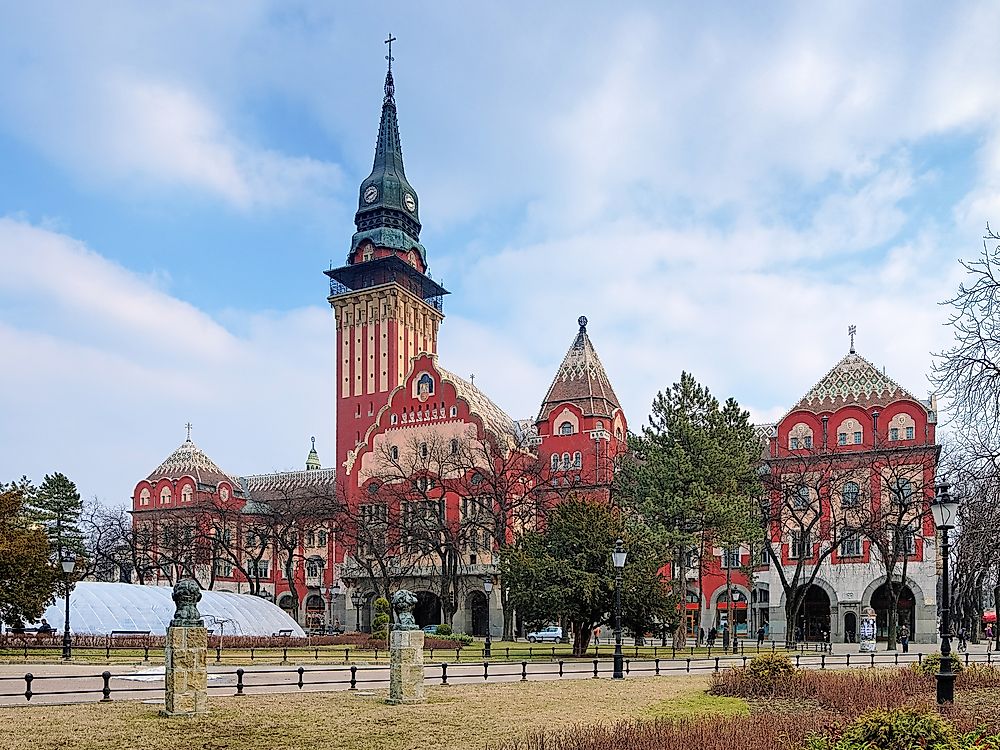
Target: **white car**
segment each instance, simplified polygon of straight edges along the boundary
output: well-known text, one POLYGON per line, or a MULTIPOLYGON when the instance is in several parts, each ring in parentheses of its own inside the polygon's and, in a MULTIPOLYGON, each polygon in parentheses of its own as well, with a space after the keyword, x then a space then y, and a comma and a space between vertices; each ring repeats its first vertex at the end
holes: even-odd
POLYGON ((537 631, 527 633, 527 639, 530 643, 541 642, 551 642, 555 643, 561 641, 563 635, 561 627, 555 626, 550 626, 537 631))

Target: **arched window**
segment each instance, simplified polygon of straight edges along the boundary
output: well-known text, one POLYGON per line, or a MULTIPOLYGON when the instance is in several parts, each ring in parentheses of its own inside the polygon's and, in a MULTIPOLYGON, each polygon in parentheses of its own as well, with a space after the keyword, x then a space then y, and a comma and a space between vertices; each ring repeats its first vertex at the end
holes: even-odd
POLYGON ((573 427, 572 423, 568 421, 563 421, 559 426, 558 430, 560 435, 569 435, 573 434, 573 427))
POLYGON ((188 484, 183 487, 181 495, 181 503, 187 503, 191 502, 193 493, 191 485, 188 484))
POLYGON ((390 456, 391 460, 398 460, 399 456, 399 450, 397 446, 390 446, 390 456))
POLYGON ((616 428, 615 435, 616 433, 616 438, 620 440, 623 435, 622 430, 619 426, 619 428, 616 428))
POLYGON ((597 423, 597 428, 598 430, 602 430, 604 429, 604 425, 603 420, 598 420, 597 423))
POLYGON ((417 380, 417 396, 429 396, 434 394, 434 381, 429 374, 425 373, 417 380))
POLYGON ((391 425, 396 425, 398 421, 398 417, 395 413, 391 415, 391 425))
POLYGON ((171 491, 169 487, 164 487, 160 493, 160 504, 169 504, 171 501, 171 491))
POLYGON ((551 457, 551 469, 556 472, 559 468, 560 462, 560 458, 558 454, 553 454, 551 457))
POLYGON ((573 462, 574 468, 581 468, 582 464, 582 453, 578 451, 574 453, 573 462))
POLYGON ((149 505, 150 499, 150 493, 148 489, 144 488, 140 493, 140 505, 144 506, 149 505))
POLYGON ((570 453, 566 453, 562 454, 562 465, 564 469, 569 469, 571 465, 570 453))
POLYGON ((451 406, 450 409, 450 416, 454 418, 455 417, 457 416, 457 406, 451 406))
POLYGON ((428 455, 428 447, 426 442, 420 443, 420 453, 421 457, 426 458, 428 455))
POLYGON ((458 439, 453 438, 451 441, 451 454, 454 455, 458 453, 459 443, 458 439))
POLYGON ((858 483, 851 481, 845 483, 842 489, 842 507, 853 507, 858 506, 860 490, 858 483))

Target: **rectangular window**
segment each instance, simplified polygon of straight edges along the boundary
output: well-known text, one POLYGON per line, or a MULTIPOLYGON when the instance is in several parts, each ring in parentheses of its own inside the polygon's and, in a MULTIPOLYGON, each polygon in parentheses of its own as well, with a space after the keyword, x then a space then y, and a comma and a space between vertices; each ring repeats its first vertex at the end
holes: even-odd
POLYGON ((812 448, 812 437, 810 436, 805 436, 804 439, 804 446, 807 450, 812 448))
POLYGON ((854 444, 858 445, 862 443, 862 432, 856 430, 853 435, 854 444))
POLYGON ((889 437, 890 441, 899 441, 899 428, 890 428, 890 433, 889 437))
POLYGON ((838 445, 842 445, 842 446, 847 444, 847 432, 838 433, 838 445))
POLYGON ((799 559, 811 557, 812 551, 809 532, 792 532, 790 550, 790 556, 794 559, 799 559))
POLYGON ((799 510, 810 508, 810 491, 808 487, 804 486, 797 487, 795 498, 794 507, 799 510))
POLYGON ((218 577, 229 578, 232 574, 232 565, 227 559, 216 559, 215 564, 215 576, 218 577))
POLYGON ((791 437, 790 440, 790 449, 794 450, 799 448, 799 442, 797 437, 791 437))
POLYGON ((764 566, 769 566, 770 562, 770 555, 768 549, 765 544, 761 549, 758 564, 764 566))
POLYGON ((729 568, 735 569, 740 567, 741 563, 739 546, 727 549, 724 548, 721 559, 722 568, 726 569, 729 568))
POLYGON ((915 552, 915 535, 913 529, 908 525, 896 527, 894 536, 895 548, 897 555, 912 556, 915 552))
POLYGON ((892 502, 899 505, 907 505, 912 501, 914 492, 912 482, 905 479, 899 479, 891 487, 892 502))
POLYGON ((318 531, 318 542, 319 546, 323 547, 327 546, 327 531, 318 531))
POLYGON ((914 426, 908 426, 905 429, 906 440, 914 440, 914 426))
POLYGON ((269 578, 269 569, 270 561, 265 559, 263 560, 249 560, 247 563, 247 567, 248 575, 252 578, 266 579, 269 578))
POLYGON ((862 543, 860 535, 856 533, 851 533, 844 536, 841 541, 839 553, 839 557, 858 557, 862 555, 862 543))

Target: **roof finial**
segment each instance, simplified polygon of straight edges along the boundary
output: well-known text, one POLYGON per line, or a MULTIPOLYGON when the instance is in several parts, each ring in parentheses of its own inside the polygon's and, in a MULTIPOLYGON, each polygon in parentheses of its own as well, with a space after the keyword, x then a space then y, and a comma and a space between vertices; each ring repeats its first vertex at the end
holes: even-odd
POLYGON ((384 57, 388 62, 388 68, 385 83, 385 101, 393 100, 394 96, 394 85, 391 67, 394 59, 391 52, 391 44, 397 39, 389 33, 388 38, 384 41, 388 46, 388 54, 384 57))
POLYGON ((580 327, 580 332, 585 334, 587 323, 588 325, 588 320, 586 316, 580 316, 578 319, 578 323, 580 327))
POLYGON ((850 339, 850 354, 855 354, 855 345, 854 341, 857 330, 856 326, 852 324, 848 328, 848 332, 850 339))
POLYGON ((316 440, 314 436, 312 436, 311 439, 311 446, 314 451, 315 449, 315 440, 316 440))
POLYGON ((191 442, 191 431, 193 426, 192 423, 188 422, 185 425, 185 426, 187 433, 187 439, 186 437, 187 442, 191 442))
POLYGON ((474 373, 470 375, 470 381, 473 386, 475 385, 475 375, 474 373))

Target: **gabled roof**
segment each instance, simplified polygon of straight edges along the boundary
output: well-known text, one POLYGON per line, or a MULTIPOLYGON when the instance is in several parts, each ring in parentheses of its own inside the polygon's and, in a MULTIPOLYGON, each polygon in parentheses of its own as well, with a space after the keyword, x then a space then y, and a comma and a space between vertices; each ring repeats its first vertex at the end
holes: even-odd
POLYGON ((225 472, 188 438, 175 450, 147 477, 147 481, 154 482, 164 478, 176 480, 184 476, 192 476, 199 485, 217 486, 222 480, 227 480, 236 488, 240 488, 240 482, 225 472))
POLYGON ((876 406, 884 406, 894 401, 906 399, 924 403, 889 377, 870 362, 852 350, 831 369, 820 381, 815 384, 790 411, 801 409, 816 412, 830 410, 849 405, 856 405, 866 409, 876 406))
POLYGON ((481 417, 486 428, 492 431, 499 438, 516 434, 516 426, 513 419, 508 415, 483 392, 472 383, 441 367, 435 361, 435 365, 445 381, 449 382, 455 387, 457 396, 465 400, 469 403, 471 411, 481 417))
POLYGON ((585 415, 612 417, 615 411, 621 408, 620 403, 586 330, 587 318, 582 316, 578 319, 579 331, 563 360, 547 393, 543 400, 537 421, 545 421, 557 405, 571 403, 579 407, 585 415))
POLYGON ((333 499, 335 488, 336 468, 328 468, 299 471, 279 472, 246 476, 240 479, 247 501, 243 509, 244 514, 253 515, 267 512, 267 502, 281 498, 296 498, 323 497, 329 500, 333 499))

